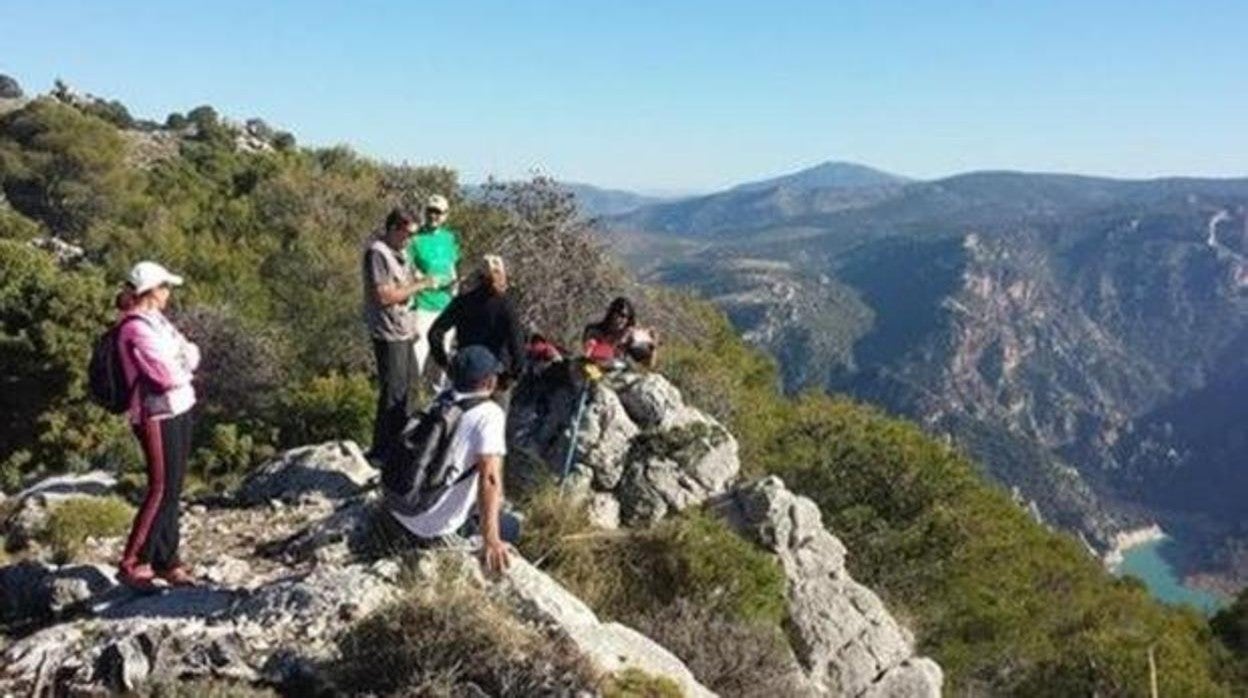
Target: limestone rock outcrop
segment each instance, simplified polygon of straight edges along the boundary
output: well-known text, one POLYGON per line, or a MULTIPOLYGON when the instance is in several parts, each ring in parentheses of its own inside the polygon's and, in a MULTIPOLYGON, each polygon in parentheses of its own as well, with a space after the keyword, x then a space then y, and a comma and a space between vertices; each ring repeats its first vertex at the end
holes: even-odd
POLYGON ((845 567, 846 549, 836 537, 824 528, 818 506, 811 500, 790 492, 779 478, 770 477, 734 491, 716 503, 715 508, 744 535, 778 556, 786 576, 789 614, 786 631, 812 692, 819 695, 906 698, 939 697, 943 672, 934 661, 915 655, 912 635, 894 619, 874 592, 853 580, 845 567))
POLYGON ((288 450, 262 465, 245 480, 238 492, 237 499, 245 505, 255 505, 277 500, 289 503, 296 501, 302 496, 314 494, 333 499, 342 499, 358 494, 376 478, 377 472, 366 460, 358 445, 351 441, 338 441, 288 450))
MULTIPOLYGON (((654 522, 673 512, 700 504, 728 487, 735 480, 740 468, 737 440, 712 417, 684 403, 681 393, 664 377, 656 373, 611 376, 591 386, 575 446, 570 480, 572 489, 591 499, 600 522, 636 525, 654 522)), ((570 433, 583 383, 576 380, 541 391, 522 391, 512 405, 512 443, 558 471, 572 446, 570 433)))
POLYGON ((12 688, 65 692, 102 686, 114 691, 129 691, 148 681, 195 677, 223 677, 247 681, 263 680, 280 685, 315 674, 316 663, 332 656, 334 637, 352 623, 397 596, 398 565, 391 560, 356 564, 334 568, 324 567, 269 584, 252 592, 210 587, 169 590, 147 596, 112 586, 98 594, 85 617, 39 630, 12 643, 3 654, 3 682, 12 688))

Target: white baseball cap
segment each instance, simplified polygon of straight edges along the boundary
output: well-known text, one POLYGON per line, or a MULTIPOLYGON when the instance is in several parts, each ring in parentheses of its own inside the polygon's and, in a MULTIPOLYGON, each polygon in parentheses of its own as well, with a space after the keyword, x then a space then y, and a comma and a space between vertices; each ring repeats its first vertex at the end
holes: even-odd
POLYGON ((152 261, 141 261, 133 266, 128 277, 128 281, 136 294, 141 294, 165 284, 173 286, 181 286, 184 282, 183 277, 174 274, 162 265, 152 261))
POLYGON ((444 213, 449 211, 449 203, 446 197, 439 194, 434 194, 427 199, 426 206, 427 209, 435 209, 444 213))

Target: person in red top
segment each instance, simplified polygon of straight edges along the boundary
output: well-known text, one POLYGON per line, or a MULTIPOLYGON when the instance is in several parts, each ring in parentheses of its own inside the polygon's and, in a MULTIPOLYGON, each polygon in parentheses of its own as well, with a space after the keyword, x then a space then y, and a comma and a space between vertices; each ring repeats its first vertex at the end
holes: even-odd
POLYGON ((184 337, 163 315, 173 287, 181 285, 184 280, 153 261, 136 263, 117 302, 122 326, 118 334, 121 362, 130 391, 129 420, 144 454, 149 485, 128 537, 119 567, 120 581, 135 588, 150 589, 157 577, 176 587, 195 583, 189 568, 179 559, 179 501, 191 443, 192 413, 195 397, 192 379, 200 360, 199 348, 184 337))
POLYGON ((636 310, 626 297, 617 297, 611 302, 603 319, 586 327, 583 334, 583 351, 586 358, 600 365, 604 365, 630 358, 648 368, 653 368, 657 359, 657 338, 653 330, 636 326, 636 310))

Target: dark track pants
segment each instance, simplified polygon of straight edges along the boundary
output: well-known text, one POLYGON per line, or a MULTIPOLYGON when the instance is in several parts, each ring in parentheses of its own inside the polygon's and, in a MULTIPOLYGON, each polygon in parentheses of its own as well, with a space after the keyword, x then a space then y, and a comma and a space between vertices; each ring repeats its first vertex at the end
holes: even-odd
POLYGON ((410 340, 393 342, 374 339, 373 344, 377 366, 379 389, 371 452, 384 460, 400 439, 409 415, 408 398, 415 371, 414 342, 410 340))
POLYGON ((175 417, 158 420, 150 420, 132 428, 143 449, 147 467, 148 487, 126 543, 122 560, 123 566, 148 562, 157 572, 168 570, 180 564, 178 550, 180 541, 179 520, 179 502, 190 450, 193 423, 191 413, 187 412, 175 417))

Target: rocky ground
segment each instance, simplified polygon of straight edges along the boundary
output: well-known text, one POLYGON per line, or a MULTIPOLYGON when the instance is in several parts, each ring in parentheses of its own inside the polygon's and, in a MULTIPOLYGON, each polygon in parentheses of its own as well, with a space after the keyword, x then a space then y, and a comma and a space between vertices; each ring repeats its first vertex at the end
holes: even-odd
MULTIPOLYGON (((686 696, 712 695, 675 655, 629 627, 600 620, 588 606, 519 555, 506 575, 485 576, 472 550, 400 556, 377 535, 375 474, 352 442, 334 442, 292 450, 257 469, 231 497, 184 506, 183 541, 205 582, 200 587, 140 594, 118 586, 111 562, 118 558, 121 539, 89 540, 78 562, 54 565, 30 534, 49 509, 65 499, 108 493, 114 485, 105 473, 51 481, 10 498, 4 532, 17 560, 0 569, 0 616, 9 632, 0 662, 0 689, 12 695, 91 695, 140 689, 155 682, 225 679, 273 687, 291 695, 350 691, 331 684, 323 669, 339 650, 336 640, 359 620, 402 596, 413 584, 434 589, 440 580, 478 588, 501 600, 519 622, 566 641, 600 673, 633 668, 674 681, 686 696)), ((777 556, 788 580, 788 639, 794 655, 794 684, 811 696, 937 696, 942 672, 934 662, 914 655, 912 635, 894 620, 874 593, 853 581, 844 568, 844 546, 824 527, 814 502, 789 492, 777 478, 741 485, 736 441, 719 423, 684 403, 679 392, 659 375, 616 378, 593 391, 576 454, 571 496, 590 498, 598 524, 606 528, 644 526, 687 507, 705 504, 746 537, 777 556)), ((512 405, 514 460, 557 462, 567 445, 567 425, 579 386, 572 384, 519 393, 512 405)))

